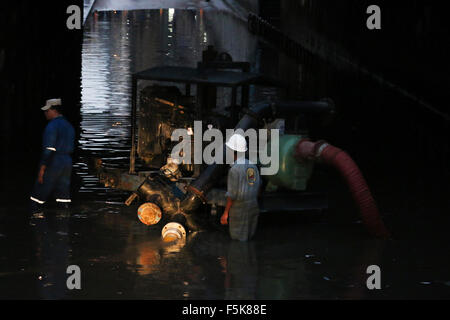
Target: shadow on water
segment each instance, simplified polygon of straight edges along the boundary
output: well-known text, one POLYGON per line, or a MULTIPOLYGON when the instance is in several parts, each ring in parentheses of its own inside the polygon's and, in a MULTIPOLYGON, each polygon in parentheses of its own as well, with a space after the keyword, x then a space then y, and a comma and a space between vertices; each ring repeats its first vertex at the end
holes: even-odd
MULTIPOLYGON (((257 236, 248 243, 232 242, 224 229, 189 234, 186 243, 161 243, 159 226, 147 227, 136 219, 136 208, 122 205, 128 194, 102 187, 86 166, 90 157, 100 156, 109 167, 127 167, 130 144, 130 79, 133 72, 161 64, 193 66, 201 59, 201 52, 210 44, 230 53, 235 60, 248 61, 257 69, 257 41, 248 34, 245 25, 224 14, 189 10, 150 10, 127 12, 106 12, 93 15, 87 22, 84 33, 82 60, 82 116, 78 155, 74 162, 74 205, 68 213, 57 211, 50 204, 43 215, 27 218, 24 206, 8 205, 2 208, 0 231, 0 298, 81 299, 315 299, 449 298, 450 279, 442 252, 433 245, 435 239, 419 239, 411 237, 385 242, 369 238, 359 223, 338 223, 325 217, 308 220, 293 214, 277 213, 261 217, 257 236), (366 288, 367 267, 374 264, 382 268, 382 290, 370 291, 366 288), (66 267, 73 264, 82 268, 81 290, 68 291, 66 285, 66 267)), ((330 216, 338 216, 340 212, 329 212, 330 216)), ((253 92, 254 99, 259 93, 253 92)))

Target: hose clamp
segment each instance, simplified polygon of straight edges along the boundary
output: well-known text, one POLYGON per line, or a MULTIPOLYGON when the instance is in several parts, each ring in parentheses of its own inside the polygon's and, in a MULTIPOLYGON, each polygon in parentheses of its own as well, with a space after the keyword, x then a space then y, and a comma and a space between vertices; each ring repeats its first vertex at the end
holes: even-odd
POLYGON ((329 144, 325 141, 323 140, 319 140, 316 144, 315 146, 314 155, 316 159, 320 159, 322 153, 325 148, 328 147, 329 144))

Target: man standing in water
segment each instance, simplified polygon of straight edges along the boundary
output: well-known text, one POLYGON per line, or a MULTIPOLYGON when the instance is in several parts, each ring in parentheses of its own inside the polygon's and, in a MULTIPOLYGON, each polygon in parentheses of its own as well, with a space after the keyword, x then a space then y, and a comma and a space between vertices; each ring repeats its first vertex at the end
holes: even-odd
POLYGON ((234 134, 225 145, 233 151, 235 161, 229 171, 227 181, 227 202, 225 210, 221 218, 221 224, 225 225, 229 224, 229 232, 232 239, 243 241, 249 241, 255 233, 257 225, 259 213, 259 208, 257 200, 261 183, 261 181, 257 166, 244 157, 247 150, 247 144, 245 139, 242 135, 234 134))
POLYGON ((45 106, 41 108, 44 112, 46 118, 49 122, 45 129, 43 136, 43 149, 39 167, 39 173, 31 195, 31 209, 32 213, 36 213, 41 212, 42 206, 52 194, 56 197, 56 201, 59 208, 68 208, 71 201, 70 192, 72 165, 71 153, 73 152, 75 135, 74 129, 72 126, 61 113, 61 99, 51 99, 47 101, 45 106))

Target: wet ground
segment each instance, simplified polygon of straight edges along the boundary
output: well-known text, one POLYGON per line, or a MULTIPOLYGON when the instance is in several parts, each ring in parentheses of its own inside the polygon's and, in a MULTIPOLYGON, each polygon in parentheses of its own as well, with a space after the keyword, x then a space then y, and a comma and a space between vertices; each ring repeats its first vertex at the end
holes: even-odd
POLYGON ((3 216, 0 243, 1 254, 0 295, 2 299, 262 299, 445 299, 449 297, 450 286, 447 251, 437 245, 443 240, 436 237, 418 238, 408 237, 387 241, 370 239, 358 224, 330 222, 326 219, 311 222, 291 216, 291 221, 281 222, 273 217, 262 216, 256 237, 248 243, 231 241, 224 230, 213 230, 190 234, 185 243, 166 244, 161 242, 159 227, 146 227, 137 221, 134 209, 125 209, 121 204, 87 201, 78 205, 68 214, 46 210, 45 217, 25 218, 22 210, 8 209, 8 217, 3 216), (381 268, 381 290, 369 291, 366 286, 367 266, 376 264, 381 268), (66 268, 74 264, 81 268, 81 290, 68 291, 66 268))
MULTIPOLYGON (((68 211, 58 211, 50 204, 43 215, 30 217, 27 211, 28 203, 17 201, 27 189, 9 171, 2 176, 10 182, 7 191, 3 192, 0 216, 0 298, 5 299, 330 299, 450 299, 450 282, 447 219, 433 220, 424 215, 416 215, 408 221, 397 220, 393 211, 386 219, 395 236, 395 240, 383 241, 370 238, 346 206, 341 206, 320 214, 301 215, 290 213, 273 213, 261 216, 256 237, 246 244, 230 240, 224 228, 189 234, 186 242, 167 244, 160 241, 160 226, 147 227, 138 221, 135 207, 124 207, 123 202, 129 194, 102 187, 87 166, 90 157, 101 156, 109 167, 126 167, 130 140, 130 73, 160 64, 195 66, 207 44, 217 44, 231 53, 235 60, 248 60, 257 68, 258 43, 244 32, 247 27, 232 17, 221 14, 174 10, 151 10, 147 11, 107 13, 93 16, 86 26, 83 44, 81 134, 74 164, 73 207, 68 211), (370 264, 381 267, 381 290, 369 291, 366 286, 367 268, 370 264), (78 265, 81 269, 81 290, 68 291, 66 270, 69 265, 78 265), (241 33, 239 40, 229 34, 241 33)), ((29 168, 21 173, 28 180, 36 174, 34 168, 29 168)), ((252 91, 253 97, 270 93, 252 91)))

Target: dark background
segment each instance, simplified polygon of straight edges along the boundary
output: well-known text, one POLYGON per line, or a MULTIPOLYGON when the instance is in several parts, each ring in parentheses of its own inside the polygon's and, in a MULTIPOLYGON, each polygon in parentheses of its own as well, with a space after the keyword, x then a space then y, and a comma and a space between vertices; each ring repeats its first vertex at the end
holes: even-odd
MULTIPOLYGON (((383 212, 393 213, 402 218, 448 215, 449 201, 449 132, 448 119, 447 94, 449 90, 448 40, 450 35, 444 6, 436 2, 420 1, 378 1, 382 14, 382 30, 371 31, 366 28, 366 8, 373 2, 352 0, 340 1, 300 1, 294 0, 274 1, 262 0, 260 14, 293 39, 300 41, 306 38, 313 48, 334 48, 323 55, 308 54, 301 62, 281 55, 271 70, 291 83, 289 98, 304 99, 331 98, 335 101, 338 112, 333 124, 313 130, 313 135, 325 139, 349 152, 362 169, 383 212)), ((0 2, 0 103, 2 114, 0 118, 1 186, 2 201, 27 201, 30 189, 35 177, 40 153, 42 131, 47 123, 40 109, 47 98, 62 97, 66 115, 79 132, 80 108, 81 45, 82 31, 66 29, 66 7, 75 3, 82 8, 82 1, 41 2, 29 1, 0 2)))
MULTIPOLYGON (((282 56, 271 69, 290 83, 289 98, 308 100, 328 97, 334 100, 338 112, 332 125, 311 128, 316 139, 325 139, 348 152, 361 168, 383 213, 394 215, 398 224, 390 227, 398 231, 408 229, 419 236, 425 227, 417 225, 413 227, 413 221, 448 216, 449 208, 449 111, 446 94, 450 88, 448 76, 450 72, 448 39, 450 34, 444 3, 436 1, 371 1, 357 0, 335 1, 324 0, 306 1, 285 0, 279 2, 263 0, 260 14, 296 42, 305 45, 300 60, 282 56), (381 8, 381 30, 369 30, 366 26, 366 8, 374 3, 381 8)), ((345 188, 335 190, 338 198, 348 200, 345 188)), ((433 222, 431 229, 437 230, 439 223, 433 222)), ((442 228, 449 226, 445 221, 442 228)))
POLYGON ((40 108, 45 105, 46 99, 62 97, 66 117, 73 123, 79 135, 81 84, 81 58, 82 30, 69 30, 66 26, 66 21, 69 16, 66 12, 68 6, 74 4, 83 8, 83 0, 69 1, 2 1, 0 5, 0 104, 2 113, 0 119, 1 171, 1 185, 2 201, 28 201, 30 189, 37 172, 37 167, 40 155, 43 130, 47 122, 40 108))

